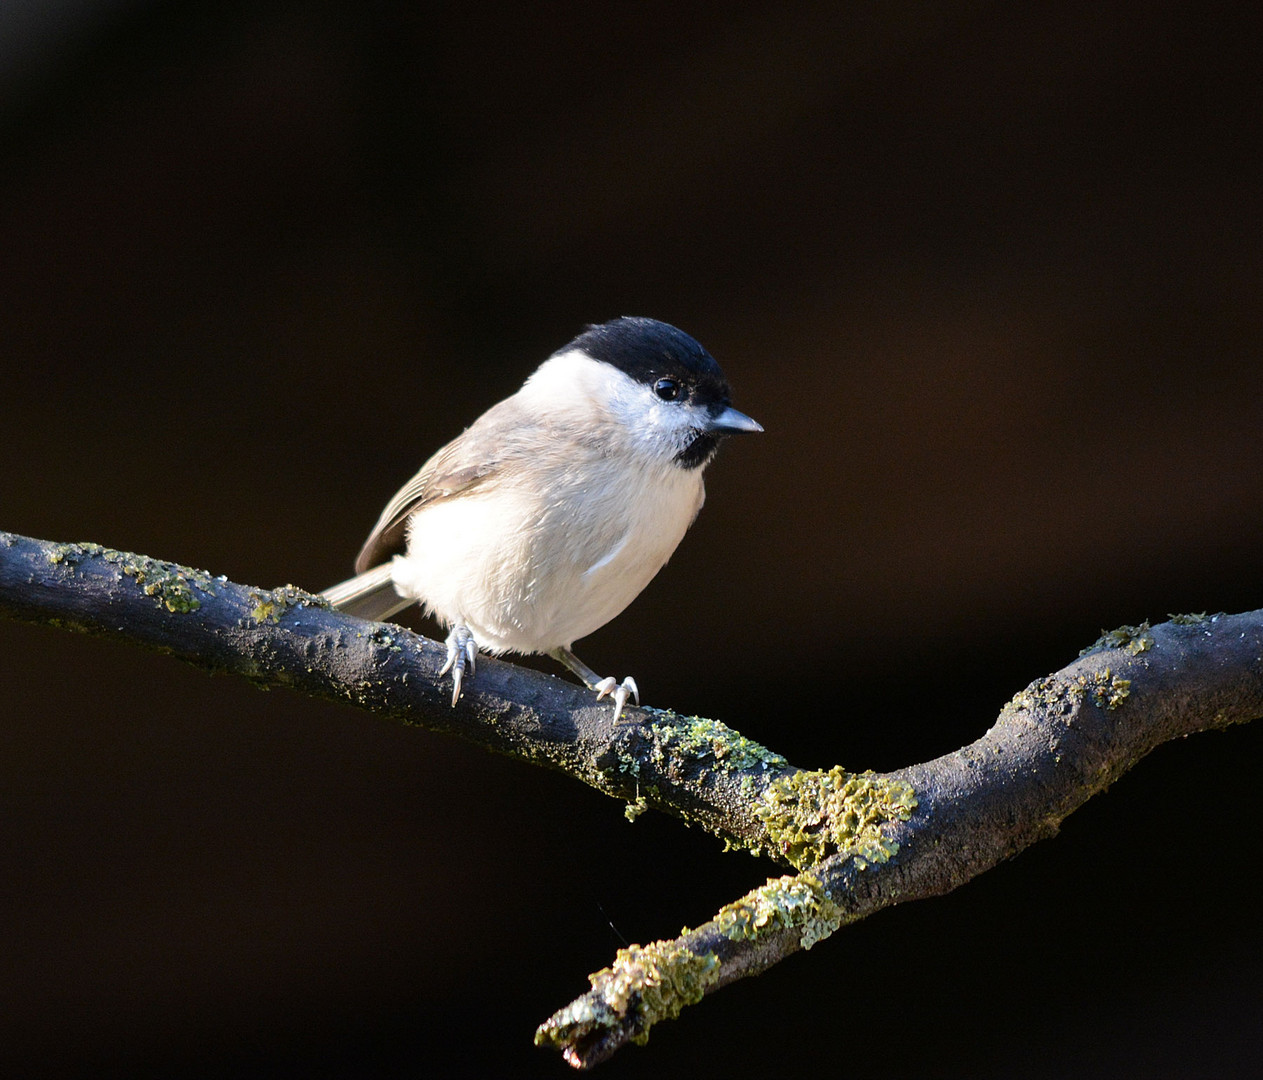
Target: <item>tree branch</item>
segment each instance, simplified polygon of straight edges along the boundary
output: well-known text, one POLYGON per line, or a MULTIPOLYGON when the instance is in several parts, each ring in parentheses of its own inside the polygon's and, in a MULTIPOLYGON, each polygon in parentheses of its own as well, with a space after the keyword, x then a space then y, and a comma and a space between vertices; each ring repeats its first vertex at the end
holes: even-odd
POLYGON ((409 723, 459 735, 492 750, 561 770, 628 804, 629 817, 651 806, 707 829, 733 845, 764 852, 800 871, 768 882, 673 941, 623 949, 610 967, 589 977, 593 987, 541 1025, 535 1041, 561 1049, 576 1067, 595 1065, 628 1041, 643 1041, 652 1025, 733 980, 750 975, 888 905, 948 892, 1037 840, 1054 834, 1063 819, 1166 740, 1263 716, 1263 614, 1180 616, 1158 626, 1125 627, 1104 636, 1075 662, 1018 693, 984 737, 955 753, 887 775, 802 770, 717 722, 646 709, 629 709, 620 723, 582 687, 511 665, 485 659, 454 710, 438 674, 445 648, 393 625, 370 623, 331 610, 318 598, 295 588, 253 589, 185 567, 88 544, 56 544, 0 533, 0 614, 133 640, 204 667, 356 705, 409 723))
MULTIPOLYGON (((1263 715, 1263 610, 1240 615, 1178 616, 1159 626, 1125 627, 1105 635, 1069 666, 1030 685, 1006 704, 994 726, 978 741, 956 752, 878 779, 915 792, 915 812, 881 827, 889 845, 887 858, 843 844, 800 875, 774 880, 721 911, 702 927, 648 947, 653 953, 623 950, 612 966, 590 977, 593 988, 540 1026, 536 1041, 557 1046, 579 1068, 599 1063, 628 1041, 640 1041, 651 1023, 731 981, 760 971, 846 925, 893 904, 947 893, 1038 840, 1055 835, 1062 820, 1164 742, 1196 732, 1248 721, 1263 715), (663 985, 675 991, 665 1007, 655 1004, 663 985), (628 986, 651 989, 649 1007, 628 986)), ((760 798, 774 799, 787 781, 779 777, 760 798)))
POLYGON ((283 686, 317 697, 342 701, 408 724, 459 736, 485 748, 568 773, 604 793, 628 801, 631 815, 653 807, 705 828, 734 845, 756 849, 767 845, 768 831, 752 809, 751 798, 773 778, 794 771, 784 759, 717 722, 628 706, 620 723, 613 724, 613 707, 575 683, 489 658, 478 658, 476 678, 467 681, 455 709, 450 705, 450 682, 437 674, 447 658, 445 646, 392 624, 369 622, 332 609, 322 598, 289 585, 269 590, 239 585, 196 569, 87 543, 59 544, 0 532, 0 615, 129 640, 213 671, 240 675, 263 687, 283 686))

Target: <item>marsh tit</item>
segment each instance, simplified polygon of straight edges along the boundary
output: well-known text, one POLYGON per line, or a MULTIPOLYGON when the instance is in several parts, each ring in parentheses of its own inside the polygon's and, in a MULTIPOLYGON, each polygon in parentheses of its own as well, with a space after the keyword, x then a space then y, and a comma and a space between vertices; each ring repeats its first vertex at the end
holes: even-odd
POLYGON ((452 671, 454 707, 466 672, 473 676, 477 652, 547 654, 565 665, 601 698, 612 694, 617 722, 629 697, 640 700, 634 679, 600 678, 571 652, 571 645, 619 615, 662 568, 699 512, 704 499, 703 472, 724 435, 763 430, 757 422, 729 405, 729 386, 718 364, 696 340, 671 325, 647 318, 624 317, 589 328, 546 360, 515 394, 490 408, 462 434, 438 451, 388 503, 355 562, 357 576, 324 592, 332 606, 369 619, 384 619, 417 601, 449 630, 445 673, 452 671))

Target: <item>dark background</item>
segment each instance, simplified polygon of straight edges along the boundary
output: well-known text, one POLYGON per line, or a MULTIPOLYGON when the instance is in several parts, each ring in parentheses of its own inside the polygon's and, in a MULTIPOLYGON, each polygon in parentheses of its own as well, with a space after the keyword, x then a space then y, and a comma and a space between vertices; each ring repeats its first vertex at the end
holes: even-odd
MULTIPOLYGON (((0 350, 4 356, 0 527, 53 540, 89 540, 199 566, 248 584, 324 587, 342 578, 383 503, 420 462, 591 320, 645 313, 677 323, 708 345, 767 434, 730 442, 709 474, 709 505, 669 566, 631 609, 579 650, 598 671, 636 674, 648 702, 719 717, 804 765, 892 768, 947 752, 982 734, 1004 700, 1115 625, 1178 612, 1263 607, 1260 31, 1257 5, 1202 3, 533 4, 45 2, 0 7, 0 350)), ((530 1046, 533 1026, 580 991, 622 942, 670 937, 778 871, 652 813, 629 826, 619 806, 567 779, 343 708, 211 677, 153 654, 44 628, 0 623, 0 1055, 13 1075, 562 1076, 561 1061, 530 1046)), ((1257 776, 1263 732, 1248 727, 1162 748, 1044 843, 947 898, 896 908, 706 1002, 603 1069, 612 1078, 816 1071, 855 1077, 1227 1076, 1263 1068, 1257 776)))

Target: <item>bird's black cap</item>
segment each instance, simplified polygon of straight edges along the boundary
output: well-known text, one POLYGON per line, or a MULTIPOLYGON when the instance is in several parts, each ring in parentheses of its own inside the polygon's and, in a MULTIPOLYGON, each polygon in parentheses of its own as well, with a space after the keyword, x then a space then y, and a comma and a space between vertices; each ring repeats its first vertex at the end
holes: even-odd
POLYGON ((727 405, 730 401, 730 387, 718 364, 698 341, 670 324, 644 317, 621 317, 605 323, 591 325, 562 350, 581 349, 594 359, 612 365, 639 382, 649 385, 664 377, 674 378, 686 385, 690 401, 704 405, 727 405))

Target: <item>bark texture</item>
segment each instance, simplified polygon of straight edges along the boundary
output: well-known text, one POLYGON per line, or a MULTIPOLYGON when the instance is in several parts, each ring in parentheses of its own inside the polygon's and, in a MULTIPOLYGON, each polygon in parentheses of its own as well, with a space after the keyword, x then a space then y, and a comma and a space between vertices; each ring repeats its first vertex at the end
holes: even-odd
POLYGON ((89 544, 57 544, 0 532, 0 615, 131 640, 206 668, 345 702, 568 773, 608 795, 625 800, 632 816, 651 806, 709 830, 733 846, 762 850, 798 872, 768 881, 676 939, 622 949, 611 966, 589 977, 593 987, 541 1024, 535 1041, 558 1048, 576 1067, 590 1067, 717 988, 765 968, 890 904, 946 893, 1056 830, 1062 820, 1166 740, 1263 716, 1263 613, 1176 616, 1157 626, 1124 627, 1105 635, 1072 664, 1031 684, 1007 703, 986 735, 954 753, 886 775, 800 769, 719 722, 630 707, 617 725, 610 707, 576 684, 485 658, 455 708, 440 670, 445 648, 400 627, 345 616, 302 589, 252 589, 192 568, 89 544))

